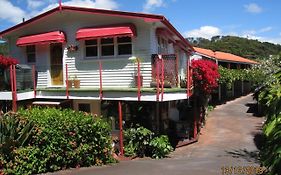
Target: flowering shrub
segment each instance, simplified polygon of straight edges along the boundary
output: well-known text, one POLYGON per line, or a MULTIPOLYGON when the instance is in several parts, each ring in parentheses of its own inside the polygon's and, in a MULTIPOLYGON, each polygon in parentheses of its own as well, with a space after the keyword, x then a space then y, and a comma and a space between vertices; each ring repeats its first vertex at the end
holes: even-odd
POLYGON ((10 65, 14 65, 19 63, 17 59, 14 58, 1 55, 0 56, 0 67, 4 68, 4 69, 10 66, 10 65))
POLYGON ((193 74, 192 74, 195 87, 202 93, 208 95, 206 94, 210 94, 218 85, 218 80, 220 76, 218 71, 218 67, 214 62, 207 60, 196 60, 192 61, 193 74))

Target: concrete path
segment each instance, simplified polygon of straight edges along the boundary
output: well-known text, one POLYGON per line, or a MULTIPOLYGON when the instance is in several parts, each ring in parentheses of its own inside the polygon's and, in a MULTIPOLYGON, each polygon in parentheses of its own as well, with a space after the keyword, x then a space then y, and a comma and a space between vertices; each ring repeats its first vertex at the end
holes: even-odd
POLYGON ((254 103, 251 95, 249 95, 216 107, 208 116, 205 128, 203 128, 198 142, 191 145, 180 148, 175 151, 167 158, 161 160, 141 159, 121 162, 117 164, 108 166, 84 168, 67 171, 62 171, 55 174, 61 174, 100 175, 142 175, 146 174, 173 175, 217 175, 222 174, 222 168, 233 166, 237 167, 254 166, 260 166, 257 157, 258 152, 254 140, 256 140, 256 135, 260 130, 262 123, 264 119, 260 117, 254 117, 252 107, 254 103))

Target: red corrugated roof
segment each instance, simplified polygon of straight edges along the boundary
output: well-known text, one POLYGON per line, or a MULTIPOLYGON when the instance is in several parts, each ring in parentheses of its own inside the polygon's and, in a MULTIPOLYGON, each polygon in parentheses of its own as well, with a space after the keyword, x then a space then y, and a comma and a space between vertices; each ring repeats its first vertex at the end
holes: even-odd
POLYGON ((194 47, 194 50, 198 53, 206 56, 212 58, 216 59, 220 61, 235 62, 241 63, 258 64, 258 62, 245 58, 229 53, 222 52, 218 51, 214 51, 207 49, 200 48, 196 47, 194 47))
POLYGON ((58 12, 67 11, 73 11, 83 13, 99 14, 112 16, 116 16, 134 18, 142 19, 147 22, 157 22, 157 21, 161 22, 173 33, 180 38, 180 42, 184 45, 185 50, 189 50, 194 51, 193 47, 188 42, 173 26, 164 16, 160 15, 149 14, 139 13, 130 12, 118 11, 108 10, 89 8, 80 7, 64 6, 59 6, 35 17, 22 23, 21 23, 1 32, 0 33, 0 38, 29 24, 36 22, 41 19, 58 12))
POLYGON ((19 46, 34 45, 38 44, 55 43, 61 43, 65 42, 65 37, 63 32, 59 31, 53 31, 55 32, 50 32, 46 33, 33 35, 21 37, 17 40, 16 45, 19 46))
POLYGON ((130 37, 136 36, 135 27, 134 25, 130 24, 123 24, 125 25, 113 26, 99 27, 91 28, 87 28, 79 29, 76 33, 76 39, 79 40, 92 39, 105 37, 124 36, 132 36, 130 37))
POLYGON ((195 51, 208 57, 214 58, 215 56, 215 52, 211 50, 202 48, 194 47, 194 49, 195 51))
POLYGON ((219 60, 233 61, 238 62, 244 63, 257 64, 257 62, 249 59, 238 56, 233 54, 227 53, 216 51, 215 54, 215 58, 219 60))

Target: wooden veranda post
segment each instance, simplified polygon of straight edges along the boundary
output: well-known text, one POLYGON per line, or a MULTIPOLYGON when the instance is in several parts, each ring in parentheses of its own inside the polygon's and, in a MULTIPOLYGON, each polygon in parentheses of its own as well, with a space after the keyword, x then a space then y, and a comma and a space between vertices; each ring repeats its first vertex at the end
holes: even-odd
MULTIPOLYGON (((14 84, 13 77, 13 67, 14 66, 10 65, 10 87, 11 85, 10 89, 11 87, 12 97, 12 106, 13 108, 14 100, 14 86, 13 82, 14 84)), ((14 112, 14 109, 13 110, 14 112)))
POLYGON ((160 79, 159 72, 159 58, 158 55, 155 61, 156 63, 156 82, 157 86, 156 91, 156 101, 159 101, 159 79, 160 81, 159 77, 160 79))
POLYGON ((186 63, 186 92, 187 98, 189 98, 189 94, 190 82, 190 74, 189 65, 190 67, 189 60, 189 54, 187 51, 187 58, 188 56, 186 63))
POLYGON ((32 65, 32 72, 33 84, 34 98, 36 98, 36 74, 35 65, 32 65))
POLYGON ((175 64, 176 78, 176 87, 180 86, 179 85, 179 74, 178 69, 179 71, 178 64, 178 59, 179 57, 177 52, 175 60, 175 64))
POLYGON ((120 100, 118 103, 119 119, 119 137, 120 149, 120 153, 122 157, 124 155, 123 140, 123 126, 122 111, 122 104, 120 100))
POLYGON ((99 84, 100 86, 99 91, 99 95, 101 101, 103 98, 102 82, 102 63, 100 59, 99 62, 99 84))
POLYGON ((161 59, 161 101, 163 101, 164 91, 164 73, 165 75, 164 68, 164 60, 162 56, 161 59))
POLYGON ((158 110, 160 110, 159 106, 159 102, 156 102, 156 112, 155 110, 156 114, 155 112, 156 116, 156 130, 158 134, 160 130, 160 111, 158 110))
POLYGON ((194 105, 194 110, 193 108, 194 112, 194 129, 193 127, 194 131, 193 129, 193 135, 194 139, 197 139, 197 112, 198 112, 197 108, 198 108, 197 104, 197 100, 198 99, 194 98, 194 103, 193 101, 194 105))
POLYGON ((137 81, 138 91, 137 95, 138 97, 138 101, 140 101, 141 97, 141 80, 140 75, 141 77, 140 73, 141 75, 140 70, 140 61, 137 57, 137 81))
POLYGON ((65 79, 66 83, 66 96, 68 100, 69 98, 69 87, 68 74, 68 64, 65 65, 66 75, 65 79))
POLYGON ((221 100, 221 84, 219 84, 218 89, 218 96, 220 102, 221 100))
POLYGON ((13 112, 16 112, 17 110, 17 92, 16 77, 16 69, 15 65, 11 65, 10 68, 10 81, 11 85, 12 97, 12 108, 13 112))

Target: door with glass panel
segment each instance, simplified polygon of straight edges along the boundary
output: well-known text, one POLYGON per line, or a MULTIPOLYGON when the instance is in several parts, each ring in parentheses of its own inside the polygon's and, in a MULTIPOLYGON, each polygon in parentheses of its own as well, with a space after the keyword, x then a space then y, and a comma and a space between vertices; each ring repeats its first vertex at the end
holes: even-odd
POLYGON ((58 86, 63 85, 63 57, 62 44, 60 43, 55 43, 50 45, 50 71, 51 81, 51 85, 58 86))

